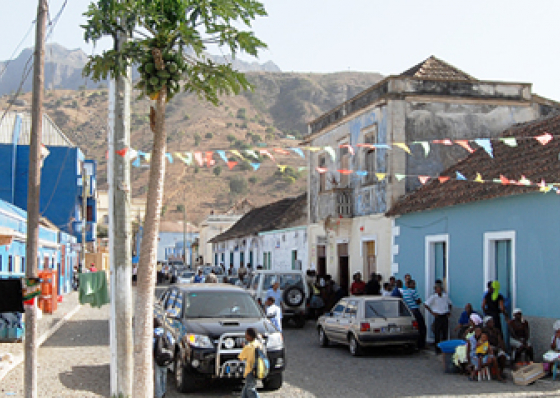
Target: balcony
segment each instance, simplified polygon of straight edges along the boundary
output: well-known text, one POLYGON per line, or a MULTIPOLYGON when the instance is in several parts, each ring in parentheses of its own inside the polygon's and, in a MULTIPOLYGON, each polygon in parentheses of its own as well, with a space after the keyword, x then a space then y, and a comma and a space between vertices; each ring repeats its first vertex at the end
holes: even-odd
MULTIPOLYGON (((86 229, 86 242, 92 242, 96 240, 97 234, 97 224, 94 222, 87 222, 86 229)), ((72 224, 74 235, 77 237, 78 243, 81 243, 82 238, 81 234, 82 228, 82 221, 76 221, 72 224)))
POLYGON ((353 190, 349 188, 335 188, 329 191, 319 193, 319 198, 318 209, 319 219, 323 220, 329 216, 337 218, 352 218, 354 214, 353 207, 354 197, 353 190))

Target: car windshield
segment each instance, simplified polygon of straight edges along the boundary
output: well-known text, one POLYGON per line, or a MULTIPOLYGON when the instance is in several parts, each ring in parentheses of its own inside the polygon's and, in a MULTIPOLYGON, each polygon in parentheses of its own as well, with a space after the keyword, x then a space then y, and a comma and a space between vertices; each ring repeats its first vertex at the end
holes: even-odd
POLYGON ((217 292, 213 291, 206 292, 192 292, 187 294, 184 314, 185 318, 258 318, 262 317, 262 313, 256 303, 250 295, 243 291, 238 292, 232 291, 217 292))
POLYGON ((181 275, 182 278, 190 278, 194 276, 194 272, 190 271, 185 271, 187 272, 183 272, 181 275))
POLYGON ((266 275, 264 280, 263 289, 267 290, 273 286, 274 282, 280 282, 280 289, 284 290, 291 286, 297 286, 302 289, 304 288, 303 279, 301 274, 297 274, 281 274, 280 275, 270 274, 266 275))
POLYGON ((412 316, 410 312, 403 302, 400 300, 371 300, 365 302, 365 318, 388 318, 405 317, 412 316))

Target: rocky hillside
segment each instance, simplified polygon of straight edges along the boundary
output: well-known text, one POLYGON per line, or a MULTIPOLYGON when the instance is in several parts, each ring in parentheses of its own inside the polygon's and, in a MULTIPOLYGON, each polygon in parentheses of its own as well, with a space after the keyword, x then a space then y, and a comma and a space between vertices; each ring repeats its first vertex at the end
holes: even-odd
MULTIPOLYGON (((306 131, 307 122, 380 80, 380 74, 350 72, 327 74, 264 72, 248 72, 248 77, 255 87, 255 91, 232 97, 224 97, 218 107, 199 100, 196 96, 183 93, 174 97, 167 107, 168 152, 243 149, 254 147, 295 146, 306 131)), ((232 170, 215 154, 216 165, 212 168, 188 166, 177 160, 167 165, 164 207, 165 219, 182 218, 178 210, 185 204, 189 220, 198 223, 212 210, 222 211, 235 201, 245 196, 258 205, 301 193, 306 189, 306 172, 298 168, 306 166, 306 161, 295 154, 288 156, 274 153, 277 163, 290 166, 281 173, 276 165, 267 158, 261 159, 263 165, 255 172, 248 162, 241 162, 232 170)), ((61 128, 67 136, 79 145, 89 158, 95 158, 99 164, 99 188, 106 188, 106 135, 108 91, 103 83, 94 89, 62 90, 47 90, 45 97, 45 110, 61 128)), ((153 136, 149 128, 149 101, 145 99, 134 99, 131 111, 131 140, 133 148, 150 152, 153 136)), ((132 169, 133 196, 146 195, 148 179, 148 165, 132 169)), ((11 108, 22 111, 29 110, 30 94, 25 92, 11 108)), ((0 100, 0 108, 6 110, 10 95, 4 95, 0 100)))

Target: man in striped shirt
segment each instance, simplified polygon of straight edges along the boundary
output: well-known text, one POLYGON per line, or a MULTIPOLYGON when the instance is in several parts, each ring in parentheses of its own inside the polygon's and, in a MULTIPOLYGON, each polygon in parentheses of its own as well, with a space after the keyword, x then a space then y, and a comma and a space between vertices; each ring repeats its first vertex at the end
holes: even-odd
POLYGON ((412 312, 418 324, 419 336, 417 346, 418 349, 425 349, 426 333, 426 327, 424 318, 419 308, 423 300, 420 299, 416 290, 416 285, 414 280, 410 279, 407 284, 407 288, 402 290, 403 299, 406 304, 412 312))

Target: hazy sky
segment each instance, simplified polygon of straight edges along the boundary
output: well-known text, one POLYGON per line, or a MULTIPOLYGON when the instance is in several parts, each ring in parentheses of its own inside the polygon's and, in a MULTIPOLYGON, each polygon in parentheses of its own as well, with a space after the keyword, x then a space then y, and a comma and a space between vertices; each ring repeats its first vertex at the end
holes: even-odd
MULTIPOLYGON (((431 55, 435 55, 479 79, 527 82, 533 83, 533 92, 560 101, 560 52, 558 48, 558 18, 560 14, 560 0, 472 0, 468 1, 436 0, 264 0, 269 16, 256 21, 253 25, 257 35, 270 46, 259 58, 260 63, 271 59, 284 71, 330 72, 348 70, 380 72, 385 75, 400 73, 431 55)), ((0 0, 3 10, 0 19, 0 37, 4 38, 0 51, 0 60, 8 59, 29 28, 36 13, 37 0, 0 0)), ((68 5, 50 41, 59 43, 69 48, 81 48, 91 54, 92 48, 84 43, 82 30, 79 26, 83 21, 81 15, 91 0, 68 0, 68 5)), ((64 0, 50 0, 51 15, 55 15, 64 0)), ((34 30, 25 43, 24 47, 32 46, 34 38, 34 30)))

